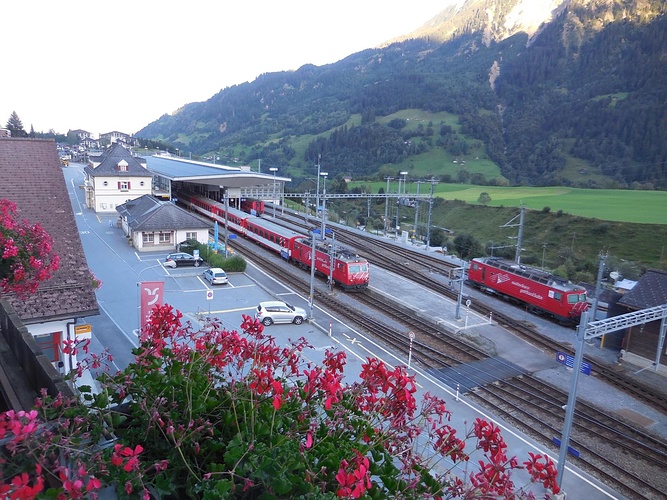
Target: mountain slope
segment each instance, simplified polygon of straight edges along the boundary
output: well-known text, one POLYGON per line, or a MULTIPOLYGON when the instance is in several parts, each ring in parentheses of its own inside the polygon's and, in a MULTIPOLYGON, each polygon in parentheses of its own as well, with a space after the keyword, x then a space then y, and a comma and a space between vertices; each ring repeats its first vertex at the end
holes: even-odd
MULTIPOLYGON (((665 1, 577 0, 471 0, 448 8, 418 30, 382 47, 362 51, 334 64, 319 67, 308 65, 296 71, 264 74, 252 82, 226 88, 205 102, 188 104, 172 115, 166 115, 141 130, 137 136, 165 141, 197 154, 228 150, 246 162, 259 158, 270 163, 304 169, 315 164, 319 155, 326 158, 329 172, 370 176, 385 168, 431 154, 435 159, 427 174, 443 176, 442 158, 484 157, 494 163, 511 184, 571 184, 613 187, 640 183, 647 187, 667 188, 667 29, 665 1), (441 121, 417 127, 394 115, 403 110, 419 110, 441 121), (442 118, 452 115, 454 123, 442 118)), ((479 182, 496 182, 490 178, 478 178, 479 182)))

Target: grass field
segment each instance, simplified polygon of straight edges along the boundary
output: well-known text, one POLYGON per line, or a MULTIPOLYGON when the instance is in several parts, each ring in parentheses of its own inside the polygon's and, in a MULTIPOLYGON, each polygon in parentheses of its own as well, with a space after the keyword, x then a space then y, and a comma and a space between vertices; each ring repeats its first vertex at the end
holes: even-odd
MULTIPOLYGON (((476 205, 482 192, 488 193, 491 199, 487 206, 524 207, 535 210, 541 210, 545 207, 549 207, 553 213, 559 211, 569 214, 609 221, 627 222, 646 224, 667 224, 667 191, 658 191, 583 189, 564 187, 502 187, 450 184, 439 184, 435 186, 434 195, 449 200, 460 200, 476 205)), ((375 182, 372 189, 374 193, 381 187, 386 189, 386 183, 375 182)), ((407 191, 416 193, 417 187, 408 180, 407 191)), ((429 192, 430 185, 422 185, 420 191, 424 195, 429 192)), ((390 188, 394 192, 397 188, 397 180, 390 188)))
POLYGON ((481 192, 487 192, 491 198, 488 206, 524 206, 530 209, 539 210, 549 206, 552 211, 559 211, 588 218, 594 218, 602 220, 651 224, 667 224, 667 191, 609 190, 594 190, 560 187, 537 188, 527 187, 508 188, 476 186, 458 186, 465 189, 439 191, 437 186, 436 192, 445 198, 462 200, 471 203, 476 203, 481 192))

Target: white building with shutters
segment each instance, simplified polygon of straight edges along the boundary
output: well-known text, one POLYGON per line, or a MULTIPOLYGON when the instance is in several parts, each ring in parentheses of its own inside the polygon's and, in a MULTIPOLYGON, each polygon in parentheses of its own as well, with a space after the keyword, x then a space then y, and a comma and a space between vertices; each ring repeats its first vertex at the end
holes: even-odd
POLYGON ((147 194, 151 194, 152 182, 152 174, 147 170, 146 165, 132 155, 123 145, 117 143, 112 145, 98 158, 94 158, 84 170, 85 176, 84 187, 86 191, 86 206, 98 213, 104 213, 115 214, 118 206, 147 194))

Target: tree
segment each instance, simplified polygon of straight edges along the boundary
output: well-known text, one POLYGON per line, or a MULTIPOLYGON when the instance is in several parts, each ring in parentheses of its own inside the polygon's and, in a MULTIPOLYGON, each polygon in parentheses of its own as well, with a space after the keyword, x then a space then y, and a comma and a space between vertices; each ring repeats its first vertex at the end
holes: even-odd
POLYGON ((482 244, 473 236, 469 234, 463 233, 455 236, 453 243, 460 257, 464 259, 473 258, 482 254, 483 248, 482 244))
POLYGON ((444 247, 447 241, 447 238, 444 232, 440 229, 433 229, 430 234, 430 245, 436 247, 444 247))
POLYGON ((28 135, 25 131, 22 123, 19 117, 15 111, 13 111, 8 120, 6 125, 7 129, 11 131, 11 135, 14 137, 25 137, 28 135))
POLYGON ((483 192, 479 194, 478 202, 484 205, 487 205, 491 200, 491 199, 490 195, 486 192, 483 192))
MULTIPOLYGON (((549 491, 558 492, 555 465, 550 459, 532 454, 522 465, 508 454, 498 426, 477 418, 464 437, 457 436, 444 401, 427 393, 417 402, 415 377, 402 366, 391 368, 376 359, 366 359, 357 382, 344 384, 345 352, 327 351, 321 366, 307 361, 305 338, 281 347, 263 333, 263 324, 244 314, 240 332, 226 330, 214 319, 198 332, 180 323, 182 315, 166 305, 154 308, 148 325, 142 332, 134 361, 123 372, 98 376, 102 391, 94 394, 89 387, 81 387, 84 403, 42 397, 33 411, 0 414, 0 438, 9 444, 0 456, 0 497, 31 498, 37 493, 72 498, 96 495, 103 486, 112 485, 121 496, 192 498, 424 498, 460 496, 467 498, 529 498, 533 495, 512 483, 511 472, 524 467, 534 482, 542 484, 549 491), (431 472, 436 462, 451 464, 440 476, 431 472), (45 477, 55 478, 54 485, 45 493, 45 477), (456 475, 468 469, 465 481, 456 475), (480 469, 463 462, 477 463, 480 469)), ((66 341, 66 355, 88 346, 66 341)), ((105 359, 92 356, 89 366, 99 366, 105 359)), ((87 367, 84 362, 75 373, 80 376, 87 367)))

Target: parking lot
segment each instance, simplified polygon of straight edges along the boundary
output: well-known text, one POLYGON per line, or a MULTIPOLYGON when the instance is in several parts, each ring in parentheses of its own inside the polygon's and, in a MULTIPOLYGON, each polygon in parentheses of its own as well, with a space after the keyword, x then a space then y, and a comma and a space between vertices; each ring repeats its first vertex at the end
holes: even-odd
MULTIPOLYGON (((139 305, 139 283, 147 281, 164 281, 164 301, 182 312, 184 321, 188 321, 196 328, 210 316, 217 318, 227 329, 238 329, 242 321, 242 314, 254 315, 258 304, 263 301, 281 299, 307 309, 307 300, 295 294, 250 264, 245 273, 229 273, 227 285, 211 285, 202 277, 208 266, 168 268, 164 264, 169 251, 153 252, 138 252, 130 246, 122 230, 115 225, 116 214, 97 214, 84 206, 84 190, 78 187, 83 181, 82 169, 73 165, 64 170, 77 224, 90 269, 103 285, 96 291, 101 315, 82 319, 93 326, 93 347, 97 352, 107 348, 111 351, 117 368, 122 368, 132 360, 131 349, 138 345, 139 305)), ((295 338, 317 334, 326 339, 326 335, 308 323, 300 325, 286 324, 269 326, 271 335, 277 338, 295 338)))

